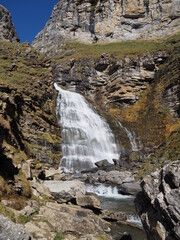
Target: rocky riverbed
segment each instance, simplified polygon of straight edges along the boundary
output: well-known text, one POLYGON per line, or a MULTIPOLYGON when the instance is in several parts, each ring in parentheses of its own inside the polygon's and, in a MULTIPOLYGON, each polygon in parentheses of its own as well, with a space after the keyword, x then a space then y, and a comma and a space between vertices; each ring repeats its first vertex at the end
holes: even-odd
MULTIPOLYGON (((133 202, 134 197, 131 195, 127 196, 119 194, 117 186, 124 182, 134 182, 134 179, 129 172, 111 171, 109 173, 113 180, 108 182, 108 185, 102 185, 97 178, 96 182, 100 187, 105 189, 99 194, 93 185, 88 185, 83 179, 85 174, 82 174, 83 178, 79 176, 78 180, 76 175, 63 173, 62 170, 49 169, 49 170, 34 171, 29 163, 29 168, 22 168, 27 178, 31 177, 30 183, 32 192, 35 199, 25 203, 24 208, 18 210, 12 208, 12 200, 2 200, 2 204, 10 211, 13 213, 15 218, 24 224, 24 228, 20 226, 27 235, 39 239, 53 239, 56 235, 56 231, 61 233, 64 238, 62 239, 99 239, 100 235, 104 239, 116 239, 117 235, 122 237, 124 231, 120 231, 119 235, 115 229, 119 226, 125 225, 127 230, 130 229, 133 237, 134 231, 139 233, 141 236, 141 226, 130 220, 130 214, 132 218, 135 213, 133 202), (122 204, 122 208, 111 208, 113 201, 120 205, 122 204), (125 199, 130 203, 131 207, 129 210, 126 206, 125 199), (113 188, 117 188, 115 195, 112 194, 113 188), (109 197, 109 204, 106 200, 106 197, 109 197), (112 183, 114 187, 109 184, 112 183), (42 181, 42 175, 44 179, 42 181), (89 186, 92 186, 91 190, 89 186)), ((17 226, 9 223, 11 228, 16 227, 17 226)))

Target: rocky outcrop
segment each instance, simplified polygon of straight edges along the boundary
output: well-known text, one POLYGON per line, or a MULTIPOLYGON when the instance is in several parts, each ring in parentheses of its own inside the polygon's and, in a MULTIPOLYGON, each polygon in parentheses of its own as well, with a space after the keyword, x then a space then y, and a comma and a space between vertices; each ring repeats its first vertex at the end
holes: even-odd
POLYGON ((24 225, 16 224, 7 218, 1 215, 0 216, 0 239, 18 240, 33 240, 33 239, 25 230, 23 226, 24 225))
MULTIPOLYGON (((1 47, 0 66, 1 70, 0 75, 0 159, 0 174, 6 182, 9 180, 13 181, 11 187, 14 184, 18 186, 15 190, 22 194, 22 189, 26 189, 26 195, 29 196, 29 189, 24 186, 29 184, 26 179, 31 179, 32 177, 29 165, 31 161, 31 168, 32 172, 40 170, 44 163, 55 166, 59 165, 60 151, 60 144, 61 140, 60 135, 60 129, 56 121, 55 111, 56 93, 53 86, 51 69, 50 66, 50 61, 32 49, 34 48, 27 44, 22 45, 18 43, 12 44, 6 41, 1 41, 1 47), (31 159, 30 162, 25 163, 27 159, 31 159), (22 170, 26 176, 23 177, 22 170), (19 176, 15 180, 15 175, 19 176), (19 178, 23 182, 20 184, 19 178)), ((2 186, 5 186, 1 183, 0 192, 2 186)))
MULTIPOLYGON (((57 231, 65 234, 70 233, 74 235, 79 237, 79 240, 81 236, 91 234, 97 235, 104 234, 105 236, 105 233, 110 231, 110 224, 99 217, 93 214, 94 213, 90 210, 81 208, 82 207, 77 206, 47 202, 46 205, 41 207, 40 210, 39 215, 36 216, 36 220, 38 223, 41 218, 42 220, 42 216, 47 219, 51 226, 57 231)), ((38 226, 35 229, 35 224, 31 223, 27 223, 25 227, 30 233, 35 233, 33 234, 37 235, 36 230, 38 226)), ((111 240, 111 237, 107 238, 111 240)))
POLYGON ((75 88, 75 90, 80 92, 89 97, 90 99, 95 101, 102 100, 104 105, 111 104, 111 103, 116 104, 122 107, 127 106, 134 103, 138 101, 140 95, 144 90, 148 88, 149 84, 154 80, 155 74, 160 64, 161 64, 166 60, 168 56, 165 51, 161 51, 153 54, 146 53, 141 56, 133 57, 126 57, 122 59, 118 59, 114 58, 112 61, 113 56, 106 54, 102 54, 100 58, 94 59, 89 60, 84 58, 78 61, 72 60, 69 62, 61 63, 61 65, 56 65, 54 70, 54 74, 57 80, 60 84, 69 88, 75 88))
POLYGON ((137 211, 142 221, 144 227, 147 233, 149 240, 166 240, 164 239, 176 240, 180 239, 180 185, 180 160, 165 166, 161 169, 151 174, 151 176, 145 178, 141 184, 142 190, 138 195, 135 201, 137 211))
POLYGON ((0 40, 8 40, 12 42, 16 42, 19 41, 19 38, 17 34, 13 24, 12 21, 11 16, 7 9, 5 8, 1 5, 0 6, 0 40))
POLYGON ((69 0, 64 1, 60 0, 59 1, 54 8, 50 19, 43 30, 38 35, 32 45, 44 52, 48 50, 55 50, 59 48, 59 43, 68 40, 77 40, 82 42, 113 41, 145 38, 143 39, 162 37, 173 33, 179 30, 180 5, 178 0, 170 1, 159 0, 142 0, 124 1, 110 0, 106 1, 94 0, 88 0, 84 1, 76 0, 75 1, 69 0))

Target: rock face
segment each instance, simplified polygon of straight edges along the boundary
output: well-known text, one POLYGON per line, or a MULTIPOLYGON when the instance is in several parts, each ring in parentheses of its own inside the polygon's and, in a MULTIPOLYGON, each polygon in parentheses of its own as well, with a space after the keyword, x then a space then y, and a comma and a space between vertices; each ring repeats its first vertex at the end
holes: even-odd
POLYGON ((5 8, 1 5, 0 6, 0 40, 8 40, 12 42, 16 42, 19 41, 19 38, 17 34, 13 24, 12 21, 11 16, 7 9, 5 8))
POLYGON ((172 240, 176 240, 180 239, 180 160, 165 166, 159 171, 153 172, 150 177, 145 178, 141 184, 142 190, 137 197, 135 201, 136 207, 139 215, 141 219, 148 236, 148 240, 163 240, 167 239, 172 240))
POLYGON ((109 228, 110 224, 99 217, 95 215, 94 215, 92 211, 87 209, 83 209, 80 207, 76 206, 72 206, 64 204, 60 205, 56 203, 52 203, 48 202, 46 205, 40 208, 40 212, 39 214, 45 216, 43 217, 47 217, 52 226, 58 231, 63 233, 67 233, 69 232, 74 233, 80 236, 86 234, 104 234, 104 233, 109 231, 110 229, 109 228))
POLYGON ((126 106, 134 103, 138 101, 140 95, 144 90, 148 88, 149 84, 154 80, 155 73, 160 65, 167 59, 167 53, 163 51, 152 54, 146 53, 141 56, 136 57, 132 58, 126 57, 122 59, 117 59, 115 57, 112 61, 112 56, 107 54, 103 54, 100 58, 93 60, 91 58, 89 65, 89 60, 85 59, 78 61, 73 61, 59 65, 57 65, 54 71, 59 82, 62 85, 70 88, 74 87, 78 91, 95 99, 97 96, 103 99, 104 104, 114 103, 120 106, 126 106))
POLYGON ((23 226, 19 224, 16 224, 11 221, 7 218, 1 215, 0 216, 0 239, 18 240, 33 240, 29 234, 27 234, 23 226))
POLYGON ((139 0, 127 1, 123 0, 119 1, 115 0, 102 1, 98 0, 88 0, 84 1, 78 0, 64 0, 66 1, 59 0, 59 1, 54 8, 50 19, 43 30, 38 34, 33 44, 44 52, 48 49, 57 49, 59 41, 70 40, 76 40, 84 42, 101 41, 112 41, 134 39, 163 37, 169 34, 171 34, 179 30, 180 5, 178 0, 170 0, 166 1, 162 0, 139 0))
MULTIPOLYGON (((61 140, 60 135, 60 129, 57 124, 54 109, 55 109, 56 93, 53 87, 52 76, 49 60, 41 56, 38 52, 34 51, 30 45, 26 44, 22 45, 18 43, 11 44, 6 41, 1 41, 0 69, 0 127, 0 175, 5 179, 14 181, 14 175, 20 174, 16 180, 22 178, 21 170, 23 170, 28 180, 32 178, 30 168, 26 160, 31 159, 31 171, 41 169, 43 162, 55 165, 59 165, 60 153, 60 144, 61 140)), ((22 180, 23 186, 26 180, 22 180)), ((3 185, 0 185, 0 192, 1 190, 3 185)))

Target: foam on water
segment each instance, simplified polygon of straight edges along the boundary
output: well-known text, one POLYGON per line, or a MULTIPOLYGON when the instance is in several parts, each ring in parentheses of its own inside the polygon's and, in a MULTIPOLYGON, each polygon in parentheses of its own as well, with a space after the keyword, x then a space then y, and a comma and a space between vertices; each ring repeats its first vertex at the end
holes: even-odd
POLYGON ((86 185, 86 191, 90 193, 94 193, 98 195, 99 196, 101 196, 109 198, 113 198, 124 199, 132 198, 132 196, 128 195, 123 195, 118 193, 118 188, 115 186, 108 186, 101 184, 99 185, 86 185))

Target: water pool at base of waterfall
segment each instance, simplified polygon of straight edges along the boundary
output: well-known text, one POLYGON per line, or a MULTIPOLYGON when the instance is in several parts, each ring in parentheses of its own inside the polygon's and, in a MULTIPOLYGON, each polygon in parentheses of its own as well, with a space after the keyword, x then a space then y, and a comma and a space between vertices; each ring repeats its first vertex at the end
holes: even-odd
POLYGON ((121 212, 122 211, 123 213, 125 209, 127 213, 135 213, 136 211, 135 212, 134 202, 134 198, 124 198, 122 199, 118 198, 106 197, 102 196, 98 196, 99 199, 101 203, 101 207, 104 209, 107 209, 113 211, 117 211, 117 210, 121 212))
POLYGON ((133 240, 147 240, 145 231, 142 229, 142 225, 140 220, 137 215, 136 212, 134 204, 134 198, 128 198, 128 195, 127 198, 114 198, 110 197, 98 196, 99 200, 100 200, 102 209, 107 209, 113 211, 126 212, 127 216, 127 222, 131 223, 137 226, 138 227, 133 227, 129 225, 126 225, 118 223, 112 223, 111 230, 111 236, 115 239, 119 239, 123 236, 124 232, 125 232, 129 233, 132 237, 133 240))
POLYGON ((132 238, 132 240, 147 240, 147 238, 145 232, 143 230, 136 228, 126 225, 120 224, 114 224, 116 223, 112 224, 111 231, 111 236, 112 236, 114 240, 116 239, 120 239, 123 235, 125 232, 130 234, 132 238))
POLYGON ((123 212, 126 214, 127 218, 127 225, 122 224, 118 223, 112 222, 111 233, 113 239, 119 239, 123 236, 124 232, 129 232, 127 233, 131 234, 133 240, 147 240, 146 235, 142 227, 141 219, 137 216, 134 203, 134 197, 129 195, 123 195, 118 193, 118 189, 117 186, 110 186, 103 184, 97 184, 95 185, 86 185, 86 190, 88 193, 92 193, 96 194, 101 203, 101 208, 104 210, 108 210, 116 212, 123 212), (130 225, 128 224, 132 224, 132 226, 130 225))

